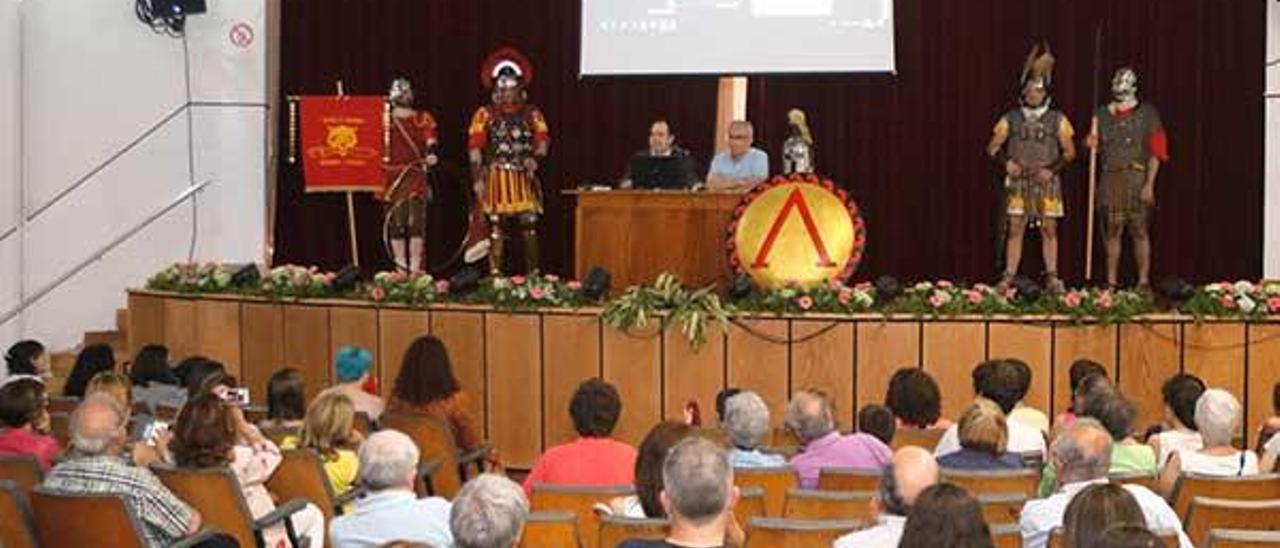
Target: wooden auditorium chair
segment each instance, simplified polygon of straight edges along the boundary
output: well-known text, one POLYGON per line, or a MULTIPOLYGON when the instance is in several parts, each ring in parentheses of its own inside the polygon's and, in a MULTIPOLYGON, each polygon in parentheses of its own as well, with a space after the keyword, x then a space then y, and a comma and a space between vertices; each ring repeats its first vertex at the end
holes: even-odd
POLYGON ((438 466, 430 476, 430 492, 420 493, 452 499, 468 478, 470 469, 474 467, 477 474, 483 472, 484 463, 489 453, 489 446, 483 446, 465 455, 459 450, 452 429, 447 422, 435 416, 419 413, 389 413, 381 416, 379 423, 380 428, 400 431, 412 439, 420 450, 420 462, 425 465, 438 460, 438 466))
POLYGON ((981 506, 984 518, 989 525, 1006 524, 1019 524, 1021 510, 1028 499, 1027 495, 1019 493, 982 493, 975 496, 981 506))
POLYGON ((975 496, 987 493, 1012 493, 1021 494, 1031 497, 1035 497, 1040 478, 1038 471, 1027 469, 988 471, 951 470, 945 469, 941 471, 943 480, 960 486, 975 496))
POLYGON ((845 491, 874 492, 878 491, 880 478, 882 474, 880 470, 842 467, 823 467, 820 471, 818 489, 828 491, 845 491))
POLYGON ((1209 531, 1213 529, 1247 529, 1271 531, 1280 530, 1280 499, 1262 500, 1232 500, 1203 497, 1194 497, 1190 503, 1184 523, 1184 527, 1191 540, 1198 545, 1207 544, 1209 531))
POLYGON ((55 413, 69 413, 73 412, 80 402, 79 398, 62 396, 50 396, 48 399, 48 412, 52 414, 55 413))
POLYGON ((1142 486, 1158 494, 1160 493, 1159 478, 1157 475, 1141 473, 1126 473, 1122 474, 1113 474, 1109 476, 1109 480, 1113 483, 1117 483, 1125 485, 1130 484, 1142 486))
POLYGON ((532 512, 527 516, 521 536, 520 543, 521 548, 561 547, 566 548, 579 548, 583 547, 577 526, 577 516, 571 512, 532 512))
POLYGON ((166 464, 153 464, 150 468, 165 486, 177 496, 200 513, 206 525, 230 535, 243 547, 265 548, 264 530, 280 524, 284 525, 290 541, 294 546, 300 546, 301 538, 288 518, 305 508, 306 500, 298 498, 280 502, 275 510, 257 519, 253 517, 244 498, 238 481, 229 468, 223 467, 198 469, 180 468, 166 464))
POLYGON ((31 490, 24 490, 13 481, 5 480, 0 480, 0 546, 7 548, 34 548, 38 547, 37 533, 27 494, 31 490))
POLYGON ((308 449, 282 451, 282 461, 265 484, 267 489, 276 496, 285 500, 300 498, 313 503, 324 513, 326 523, 331 523, 334 517, 343 513, 344 506, 352 502, 363 491, 358 488, 339 494, 334 492, 325 472, 320 457, 315 451, 308 449))
POLYGON ((1022 539, 1020 527, 1016 524, 991 524, 990 527, 994 548, 1022 548, 1022 539))
POLYGON ((866 524, 874 521, 875 516, 870 503, 875 497, 875 492, 867 491, 829 491, 798 489, 794 488, 787 491, 783 514, 783 518, 795 520, 855 520, 866 524))
MULTIPOLYGON (((41 546, 56 547, 89 546, 109 546, 115 548, 146 548, 150 546, 144 535, 144 525, 121 495, 93 494, 74 494, 62 493, 37 486, 31 493, 31 504, 41 546), (73 515, 75 523, 69 527, 68 520, 73 515)), ((212 536, 212 532, 204 530, 169 545, 170 548, 185 548, 207 540, 212 536)))
POLYGON ((535 483, 532 487, 531 507, 533 512, 543 512, 556 511, 573 513, 577 518, 577 528, 583 545, 587 548, 594 548, 598 546, 599 516, 593 508, 597 503, 607 505, 611 499, 636 494, 632 485, 604 486, 584 486, 535 483))
POLYGON ((739 499, 733 510, 734 515, 739 525, 745 527, 745 524, 749 522, 751 518, 766 516, 765 497, 765 492, 763 488, 758 486, 739 486, 739 499))
POLYGON ((50 420, 50 433, 59 443, 64 448, 70 446, 70 413, 51 413, 49 414, 50 420))
POLYGON ((1209 532, 1207 548, 1256 548, 1280 546, 1280 531, 1264 531, 1248 529, 1213 529, 1209 532))
POLYGON ((629 539, 652 540, 662 540, 666 538, 670 522, 666 519, 640 518, 631 518, 609 515, 600 517, 598 545, 605 548, 614 548, 620 543, 629 539))
POLYGON ((781 518, 755 518, 750 521, 746 530, 745 548, 809 547, 830 546, 841 536, 859 528, 861 523, 851 520, 793 520, 781 518))
POLYGON ((0 455, 0 480, 12 481, 24 493, 28 493, 35 487, 43 482, 43 473, 36 458, 30 455, 0 455))
POLYGON ((1275 473, 1247 476, 1216 477, 1185 473, 1177 479, 1171 498, 1173 508, 1185 524, 1191 500, 1196 497, 1236 500, 1269 500, 1280 499, 1280 474, 1275 473))
POLYGON ((912 446, 924 448, 931 452, 935 449, 940 439, 945 432, 945 429, 933 428, 902 428, 894 431, 893 437, 891 440, 891 446, 895 451, 902 448, 912 446))
POLYGON ((362 436, 366 438, 377 431, 378 427, 374 421, 367 412, 361 411, 356 411, 354 419, 354 427, 362 436))
POLYGON ((739 488, 754 487, 762 488, 764 494, 764 508, 766 516, 775 517, 781 516, 787 491, 797 486, 798 480, 793 469, 786 465, 774 467, 758 467, 734 468, 734 482, 739 488))

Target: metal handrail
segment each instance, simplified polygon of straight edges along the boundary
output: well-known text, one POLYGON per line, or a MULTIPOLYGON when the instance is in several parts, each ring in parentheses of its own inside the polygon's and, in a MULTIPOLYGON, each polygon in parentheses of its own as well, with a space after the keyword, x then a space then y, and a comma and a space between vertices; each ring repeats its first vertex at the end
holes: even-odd
POLYGON ((6 323, 81 272, 93 263, 100 260, 107 254, 202 190, 214 180, 209 179, 188 187, 169 203, 97 250, 49 284, 23 299, 17 306, 0 316, 0 325, 6 323))

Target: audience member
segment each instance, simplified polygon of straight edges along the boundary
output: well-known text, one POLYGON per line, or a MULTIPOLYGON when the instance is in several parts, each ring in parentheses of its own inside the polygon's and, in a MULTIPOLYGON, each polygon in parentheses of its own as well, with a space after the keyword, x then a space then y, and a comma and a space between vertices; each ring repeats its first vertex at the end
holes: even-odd
POLYGON ((39 341, 27 339, 17 342, 10 346, 5 354, 6 372, 3 378, 7 381, 8 377, 27 376, 42 378, 51 376, 51 360, 43 345, 39 341))
POLYGON ((364 439, 354 426, 355 409, 351 400, 341 393, 323 393, 313 401, 308 408, 300 436, 296 437, 287 437, 281 442, 282 449, 310 449, 318 454, 329 483, 334 493, 343 494, 354 488, 358 478, 359 462, 356 453, 364 439))
POLYGON ((294 431, 302 429, 307 411, 304 380, 299 371, 293 368, 284 368, 274 372, 268 380, 266 393, 267 416, 258 426, 263 429, 294 431))
POLYGON ((220 373, 225 373, 225 367, 221 363, 202 356, 192 356, 181 361, 174 369, 174 373, 186 390, 189 398, 200 393, 200 389, 208 377, 220 373))
POLYGON ((133 413, 133 406, 132 385, 130 379, 123 374, 115 371, 103 371, 94 376, 90 381, 85 390, 86 394, 101 392, 108 394, 115 399, 125 411, 126 422, 129 426, 129 440, 133 442, 142 440, 155 420, 153 416, 146 410, 136 414, 133 413))
POLYGON ((143 524, 143 533, 150 546, 168 546, 176 540, 199 530, 202 522, 200 515, 166 488, 147 468, 129 465, 121 456, 126 443, 126 414, 117 401, 106 394, 92 394, 76 409, 71 418, 71 451, 66 459, 53 468, 42 485, 52 490, 77 494, 108 494, 121 496, 143 524))
POLYGON ((895 418, 892 412, 888 407, 878 404, 866 404, 858 413, 857 418, 856 431, 866 433, 875 437, 885 444, 891 446, 896 429, 895 418))
POLYGON ((531 496, 533 485, 540 483, 601 486, 634 484, 637 449, 611 437, 620 415, 622 403, 615 387, 602 379, 592 378, 579 384, 570 402, 569 411, 578 437, 575 441, 550 448, 537 460, 523 485, 526 494, 531 496))
POLYGON ((518 544, 529 509, 529 504, 520 486, 504 476, 486 472, 465 484, 454 499, 450 513, 450 528, 456 548, 515 548, 518 544))
POLYGON ((1231 393, 1220 389, 1209 389, 1202 394, 1195 405, 1194 421, 1203 440, 1203 449, 1180 449, 1171 455, 1160 475, 1161 486, 1166 496, 1171 496, 1178 477, 1183 473, 1191 473, 1209 476, 1241 476, 1259 474, 1258 456, 1250 450, 1237 450, 1232 444, 1233 437, 1240 427, 1243 417, 1241 405, 1231 393))
POLYGON ((1148 441, 1157 455, 1157 466, 1164 467, 1172 453, 1182 450, 1200 450, 1203 446, 1203 440, 1195 425, 1195 417, 1196 403, 1207 388, 1202 380, 1190 374, 1177 374, 1166 380, 1162 387, 1162 398, 1164 405, 1164 422, 1159 433, 1149 436, 1148 441))
MULTIPOLYGON (((1014 410, 1025 394, 1018 366, 1007 360, 994 360, 984 362, 975 367, 972 373, 973 388, 976 396, 997 404, 1001 412, 1005 430, 1006 450, 1017 455, 1032 454, 1043 459, 1047 452, 1047 445, 1043 433, 1035 427, 1019 422, 1007 420, 1007 415, 1014 410)), ((957 426, 953 425, 946 430, 935 448, 935 455, 941 456, 961 449, 961 443, 957 426)))
POLYGON ((730 464, 738 468, 783 466, 787 464, 786 458, 781 455, 761 451, 760 447, 763 443, 770 430, 770 412, 764 401, 757 393, 750 391, 742 391, 727 400, 724 421, 731 447, 728 452, 730 464))
POLYGON ((718 391, 716 398, 716 417, 719 424, 723 425, 725 418, 727 400, 742 391, 740 388, 733 387, 729 387, 718 391))
POLYGON ((667 537, 663 540, 629 540, 619 544, 621 548, 723 547, 733 526, 732 510, 737 501, 738 491, 733 482, 733 469, 728 460, 726 452, 712 442, 696 435, 682 441, 672 448, 663 463, 663 487, 660 497, 670 521, 667 537))
POLYGON ((938 456, 938 463, 942 468, 965 470, 989 470, 1018 469, 1024 467, 1021 455, 1007 451, 1009 434, 1012 425, 1006 425, 1006 419, 1000 407, 992 401, 979 397, 963 414, 957 428, 960 449, 938 456))
POLYGON ((1272 416, 1263 421, 1259 431, 1257 447, 1261 457, 1260 470, 1267 473, 1280 471, 1280 466, 1276 465, 1280 458, 1280 431, 1280 380, 1273 387, 1272 401, 1273 407, 1272 416))
POLYGON ((831 406, 826 396, 813 390, 803 390, 796 393, 786 409, 785 424, 797 437, 803 445, 802 451, 790 460, 790 464, 797 474, 800 488, 816 488, 822 467, 847 467, 876 470, 888 464, 892 456, 892 450, 877 438, 865 433, 843 435, 836 431, 831 406))
POLYGON ((990 529, 984 518, 981 507, 977 500, 961 487, 948 483, 942 483, 927 488, 916 498, 905 524, 900 542, 897 546, 901 548, 989 548, 993 546, 990 529))
POLYGON ((1108 528, 1120 525, 1136 525, 1145 528, 1146 524, 1142 509, 1132 494, 1118 483, 1098 483, 1082 489, 1066 507, 1063 519, 1063 535, 1065 548, 1091 548, 1097 545, 1098 539, 1108 528))
POLYGON ((1016 404, 1013 410, 1007 413, 1007 420, 1029 426, 1041 432, 1043 436, 1048 436, 1050 432, 1050 422, 1048 416, 1042 411, 1026 405, 1025 398, 1030 389, 1033 378, 1033 372, 1027 363, 1019 359, 1012 358, 1001 360, 1011 366, 1017 380, 1016 389, 1016 404))
POLYGON ((934 379, 921 368, 911 367, 897 370, 891 377, 885 399, 885 405, 895 414, 897 428, 945 429, 952 425, 952 421, 941 417, 941 396, 939 388, 934 379))
POLYGON ((4 423, 0 434, 0 454, 9 455, 29 455, 35 457, 42 469, 48 471, 52 465, 53 460, 61 453, 61 448, 57 440, 49 435, 50 420, 44 383, 32 378, 21 378, 8 382, 0 388, 0 423, 4 423))
POLYGON ((89 381, 100 372, 114 370, 116 364, 113 349, 104 343, 86 346, 79 354, 64 386, 63 395, 67 397, 83 398, 89 381))
MULTIPOLYGON (((1104 367, 1098 362, 1087 359, 1078 359, 1069 367, 1069 385, 1071 397, 1068 408, 1057 416, 1055 423, 1055 430, 1069 427, 1076 417, 1078 413, 1082 412, 1083 406, 1080 402, 1079 395, 1081 385, 1086 378, 1096 375, 1106 379, 1107 373, 1104 367)), ((1095 382, 1100 381, 1095 378, 1095 382)))
MULTIPOLYGON (((1066 507, 1079 492, 1092 485, 1106 483, 1111 464, 1113 439, 1109 431, 1094 419, 1081 417, 1056 439, 1051 448, 1051 461, 1060 476, 1060 486, 1047 498, 1030 500, 1024 505, 1019 522, 1025 548, 1044 548, 1052 530, 1062 525, 1066 507)), ((1134 484, 1126 484, 1122 487, 1132 494, 1141 509, 1148 526, 1160 529, 1178 530, 1182 548, 1192 548, 1192 544, 1182 531, 1182 522, 1161 496, 1144 487, 1134 484)))
POLYGON ((639 447, 634 469, 635 495, 613 499, 608 505, 611 513, 631 518, 666 518, 667 515, 659 499, 663 481, 662 468, 664 460, 672 447, 687 437, 695 435, 697 429, 684 423, 673 421, 665 421, 657 424, 648 432, 639 447))
POLYGON ((452 367, 448 352, 442 341, 434 336, 428 335, 416 339, 405 352, 388 407, 393 412, 403 411, 427 413, 445 419, 451 426, 460 450, 470 452, 481 445, 481 430, 470 411, 471 399, 460 386, 452 371, 452 367))
POLYGON ((158 407, 179 408, 186 402, 187 394, 170 366, 168 349, 164 345, 150 344, 139 350, 129 368, 129 378, 133 386, 133 403, 142 403, 153 411, 158 407))
POLYGON ((903 535, 907 517, 921 492, 939 482, 939 468, 934 456, 927 450, 919 447, 909 446, 898 450, 893 456, 891 465, 883 469, 877 494, 871 506, 878 517, 874 526, 845 535, 836 541, 835 548, 861 548, 898 545, 903 535))
POLYGON ((344 346, 339 348, 334 358, 336 379, 338 384, 326 391, 340 392, 348 396, 355 406, 356 411, 365 413, 372 421, 376 421, 385 409, 385 403, 383 399, 367 391, 366 387, 370 381, 373 356, 369 350, 355 346, 344 346))
MULTIPOLYGON (((1083 416, 1093 418, 1111 434, 1113 441, 1111 449, 1109 474, 1131 474, 1154 475, 1158 472, 1155 453, 1150 446, 1138 442, 1132 438, 1132 426, 1136 411, 1134 405, 1122 395, 1109 389, 1092 391, 1083 407, 1083 416)), ((1048 496, 1055 488, 1056 471, 1052 462, 1048 462, 1043 472, 1039 490, 1040 496, 1048 496)))
POLYGON ((335 518, 330 529, 331 537, 335 546, 342 548, 377 548, 396 540, 421 542, 442 548, 453 546, 453 538, 450 529, 450 503, 441 497, 417 498, 415 492, 419 451, 415 443, 403 433, 392 430, 382 430, 371 435, 361 446, 359 452, 359 479, 368 493, 356 502, 354 511, 335 518))
MULTIPOLYGON (((239 408, 216 392, 200 394, 189 400, 178 415, 169 449, 175 464, 185 467, 202 468, 228 466, 237 478, 250 513, 257 519, 275 510, 275 503, 265 484, 282 460, 278 447, 247 422, 239 408)), ((313 504, 308 504, 305 509, 289 517, 297 534, 310 538, 311 546, 321 547, 325 538, 324 514, 313 504)), ((265 530, 266 545, 270 546, 287 545, 287 535, 282 523, 265 530)))

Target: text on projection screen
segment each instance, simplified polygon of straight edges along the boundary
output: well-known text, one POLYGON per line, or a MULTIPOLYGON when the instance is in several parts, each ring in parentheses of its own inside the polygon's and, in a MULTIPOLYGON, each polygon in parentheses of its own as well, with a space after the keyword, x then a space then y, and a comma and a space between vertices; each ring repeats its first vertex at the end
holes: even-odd
POLYGON ((894 68, 893 0, 582 0, 581 73, 588 75, 625 74, 739 74, 793 72, 892 72, 894 68))

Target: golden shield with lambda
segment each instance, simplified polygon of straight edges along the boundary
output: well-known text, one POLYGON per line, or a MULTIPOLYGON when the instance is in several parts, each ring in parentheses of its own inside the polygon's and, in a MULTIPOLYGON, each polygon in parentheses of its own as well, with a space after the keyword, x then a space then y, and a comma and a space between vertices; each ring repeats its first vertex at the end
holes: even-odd
POLYGON ((852 275, 861 260, 866 238, 865 225, 857 207, 843 190, 836 189, 832 182, 810 174, 796 174, 788 177, 780 176, 760 185, 750 192, 736 209, 727 231, 729 259, 736 271, 747 274, 762 288, 775 289, 788 285, 811 286, 835 279, 845 279, 852 275))

